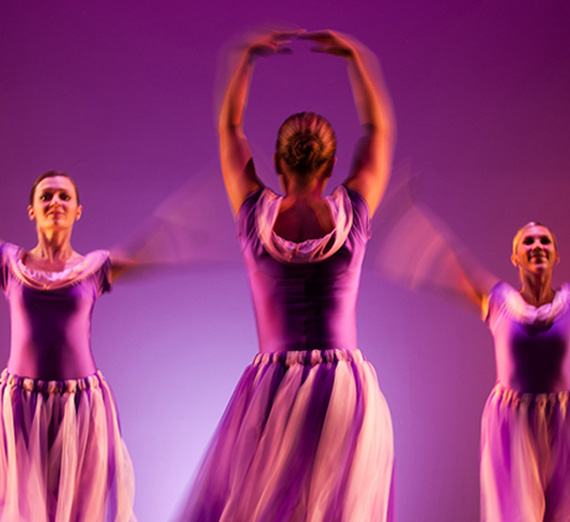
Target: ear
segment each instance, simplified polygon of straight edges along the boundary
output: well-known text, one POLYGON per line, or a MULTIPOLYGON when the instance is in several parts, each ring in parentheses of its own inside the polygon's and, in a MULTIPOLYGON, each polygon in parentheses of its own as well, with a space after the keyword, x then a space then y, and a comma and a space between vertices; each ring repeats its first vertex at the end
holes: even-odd
POLYGON ((81 205, 79 205, 76 210, 76 212, 75 221, 79 220, 82 214, 82 211, 83 209, 81 205))
POLYGON ((337 160, 337 159, 336 155, 332 160, 330 160, 324 170, 323 174, 325 178, 329 178, 332 176, 332 172, 337 160))
POLYGON ((557 250, 556 252, 556 257, 554 263, 557 264, 560 262, 560 256, 557 250))
POLYGON ((280 155, 276 152, 273 155, 273 159, 276 172, 276 173, 280 175, 283 174, 282 164, 282 160, 280 155))
POLYGON ((35 216, 32 205, 28 205, 27 209, 28 213, 28 214, 30 221, 34 221, 35 220, 35 216))
POLYGON ((518 268, 520 263, 519 262, 518 258, 514 252, 511 256, 511 261, 514 267, 517 268, 518 268))
POLYGON ((282 189, 287 195, 287 179, 282 166, 282 158, 276 151, 273 155, 273 159, 276 173, 279 177, 279 181, 282 189))

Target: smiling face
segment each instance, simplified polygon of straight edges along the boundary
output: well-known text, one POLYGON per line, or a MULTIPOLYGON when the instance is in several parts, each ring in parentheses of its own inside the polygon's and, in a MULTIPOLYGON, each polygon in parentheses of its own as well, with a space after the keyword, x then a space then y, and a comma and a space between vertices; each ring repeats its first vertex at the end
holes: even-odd
POLYGON ((32 204, 28 206, 28 211, 30 219, 36 221, 38 229, 43 230, 72 228, 75 221, 77 221, 81 215, 82 207, 78 204, 77 195, 74 184, 68 177, 62 176, 48 177, 40 181, 35 188, 32 204))
POLYGON ((559 262, 559 257, 554 236, 548 228, 539 224, 531 223, 522 228, 515 238, 515 242, 511 258, 513 265, 521 270, 521 273, 540 274, 551 272, 555 264, 559 262))

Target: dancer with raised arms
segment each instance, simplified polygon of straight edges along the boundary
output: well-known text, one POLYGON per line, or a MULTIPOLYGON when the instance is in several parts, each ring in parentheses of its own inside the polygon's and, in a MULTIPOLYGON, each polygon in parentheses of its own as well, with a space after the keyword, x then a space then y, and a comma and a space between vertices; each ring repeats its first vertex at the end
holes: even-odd
POLYGON ((374 55, 354 39, 332 31, 306 32, 271 32, 248 41, 243 47, 223 99, 219 124, 221 157, 224 180, 237 223, 239 237, 251 285, 260 349, 238 384, 205 457, 181 520, 199 522, 273 522, 286 521, 339 522, 386 521, 392 514, 390 499, 393 459, 392 427, 389 410, 378 386, 375 370, 358 349, 356 330, 356 304, 362 263, 369 234, 369 221, 383 195, 388 180, 394 137, 390 100, 382 80, 374 71, 374 55), (290 116, 279 129, 274 159, 284 193, 281 197, 263 185, 257 174, 244 129, 244 116, 253 66, 261 58, 281 52, 293 37, 313 42, 316 52, 340 56, 346 61, 362 132, 349 176, 328 198, 322 195, 336 161, 336 136, 327 119, 309 111, 290 116))

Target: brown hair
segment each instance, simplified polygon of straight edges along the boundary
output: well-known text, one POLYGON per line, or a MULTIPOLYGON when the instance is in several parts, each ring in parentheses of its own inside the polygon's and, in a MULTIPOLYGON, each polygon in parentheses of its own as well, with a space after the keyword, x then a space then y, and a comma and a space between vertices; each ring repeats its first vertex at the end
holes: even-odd
POLYGON ((64 177, 70 180, 74 188, 77 201, 78 205, 80 202, 79 193, 75 181, 66 173, 60 171, 54 170, 46 172, 39 176, 34 183, 31 189, 29 199, 29 204, 33 205, 34 198, 36 189, 39 183, 43 180, 47 178, 56 177, 64 177))
POLYGON ((333 127, 324 117, 312 112, 301 112, 288 117, 278 131, 276 150, 279 156, 293 172, 303 179, 307 179, 319 171, 322 166, 334 159, 336 151, 336 137, 333 127))

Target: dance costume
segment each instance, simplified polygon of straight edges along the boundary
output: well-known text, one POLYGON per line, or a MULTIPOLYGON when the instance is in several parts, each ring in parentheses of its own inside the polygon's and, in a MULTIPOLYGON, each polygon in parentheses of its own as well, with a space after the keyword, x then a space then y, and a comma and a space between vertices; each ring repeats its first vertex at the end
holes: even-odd
POLYGON ((371 364, 365 361, 356 344, 356 304, 362 262, 369 233, 368 209, 365 200, 356 191, 340 186, 327 200, 335 226, 334 230, 321 238, 295 243, 278 236, 272 231, 282 199, 266 188, 256 191, 245 200, 238 214, 238 230, 252 290, 261 353, 245 371, 230 401, 197 476, 191 495, 181 520, 188 522, 383 522, 392 517, 390 493, 393 465, 393 444, 390 414, 371 364))
POLYGON ((537 308, 525 302, 521 295, 509 285, 501 282, 494 287, 484 308, 484 315, 494 337, 498 381, 485 406, 482 424, 481 459, 482 518, 484 522, 568 522, 570 518, 570 415, 568 411, 570 392, 570 287, 566 284, 556 294, 553 302, 537 308))
POLYGON ((110 266, 108 253, 103 251, 92 252, 73 268, 58 272, 46 272, 29 269, 23 262, 24 251, 15 245, 4 243, 0 245, 0 285, 9 303, 11 323, 11 346, 8 367, 0 377, 0 522, 133 522, 134 477, 130 459, 121 436, 116 407, 110 389, 100 372, 96 371, 89 375, 57 376, 57 367, 65 368, 65 357, 74 358, 89 368, 93 362, 90 345, 92 311, 96 299, 110 288, 109 276, 110 266), (25 361, 34 376, 17 375, 11 372, 11 365, 18 365, 18 361, 25 361))

